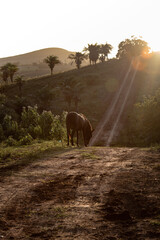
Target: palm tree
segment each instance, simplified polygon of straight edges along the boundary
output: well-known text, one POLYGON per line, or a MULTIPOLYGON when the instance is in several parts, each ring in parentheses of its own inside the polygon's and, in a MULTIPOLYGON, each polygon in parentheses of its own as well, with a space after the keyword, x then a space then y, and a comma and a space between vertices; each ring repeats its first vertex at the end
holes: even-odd
POLYGON ((9 73, 7 65, 5 65, 1 67, 0 70, 2 73, 2 78, 5 83, 7 83, 9 75, 9 73))
POLYGON ((88 57, 84 54, 79 52, 74 53, 76 54, 71 54, 67 57, 70 59, 74 60, 78 69, 79 69, 82 63, 82 61, 86 59, 88 57))
POLYGON ((7 68, 8 66, 8 71, 11 82, 13 82, 13 78, 14 74, 18 71, 18 69, 17 65, 10 63, 6 64, 7 68))
POLYGON ((24 82, 23 77, 24 76, 18 76, 15 80, 18 86, 19 90, 19 95, 21 99, 22 96, 22 86, 24 82))
POLYGON ((51 71, 51 75, 53 75, 53 69, 55 66, 55 65, 60 63, 60 61, 59 61, 57 56, 49 55, 51 56, 49 56, 43 60, 45 61, 43 62, 47 63, 51 71))
POLYGON ((96 44, 90 44, 92 45, 88 44, 88 47, 85 47, 83 51, 88 52, 89 52, 88 54, 89 56, 90 64, 90 66, 93 61, 96 65, 96 63, 99 57, 100 45, 99 46, 96 42, 96 44))
POLYGON ((107 43, 105 44, 101 44, 100 47, 100 52, 101 56, 100 59, 103 63, 107 57, 108 60, 108 55, 111 51, 113 49, 112 45, 111 45, 107 43))

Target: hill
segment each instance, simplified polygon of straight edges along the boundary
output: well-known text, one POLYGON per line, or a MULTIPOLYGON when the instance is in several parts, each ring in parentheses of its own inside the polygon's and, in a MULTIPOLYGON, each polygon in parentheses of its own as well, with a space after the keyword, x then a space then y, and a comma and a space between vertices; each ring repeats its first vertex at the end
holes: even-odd
MULTIPOLYGON (((158 57, 153 56, 149 59, 141 59, 141 60, 135 72, 135 63, 131 64, 123 59, 122 60, 112 59, 106 62, 95 65, 83 67, 79 70, 75 69, 66 72, 34 79, 28 81, 23 85, 22 92, 23 97, 26 99, 28 105, 32 106, 37 105, 40 110, 51 110, 55 115, 60 114, 64 111, 74 111, 76 110, 86 115, 91 122, 94 128, 97 128, 99 122, 101 131, 94 144, 99 145, 107 145, 107 134, 112 132, 111 130, 116 128, 119 130, 114 132, 114 136, 118 136, 120 130, 125 127, 133 110, 134 104, 138 101, 142 101, 144 95, 153 95, 158 88, 160 88, 160 63, 157 59, 158 57), (76 95, 79 99, 77 110, 73 97, 71 100, 71 105, 69 105, 68 94, 66 97, 66 90, 72 97, 76 95), (110 120, 103 125, 100 120, 105 118, 110 115, 110 120), (113 114, 109 113, 111 108, 113 114), (50 99, 50 94, 52 95, 52 99, 50 99), (132 85, 129 84, 132 80, 132 85)), ((17 86, 13 84, 4 89, 4 92, 12 102, 19 91, 17 86)), ((13 105, 15 109, 18 105, 13 105)))
POLYGON ((47 49, 43 49, 24 54, 19 55, 5 58, 0 58, 0 66, 1 66, 9 62, 12 63, 17 64, 19 68, 19 72, 18 73, 19 75, 23 75, 28 78, 45 75, 49 73, 49 69, 47 65, 43 62, 44 58, 45 58, 50 55, 54 55, 58 57, 62 64, 55 66, 54 73, 61 72, 71 69, 75 68, 74 64, 73 66, 72 66, 69 59, 68 58, 69 54, 74 53, 64 49, 58 48, 45 48, 47 49))

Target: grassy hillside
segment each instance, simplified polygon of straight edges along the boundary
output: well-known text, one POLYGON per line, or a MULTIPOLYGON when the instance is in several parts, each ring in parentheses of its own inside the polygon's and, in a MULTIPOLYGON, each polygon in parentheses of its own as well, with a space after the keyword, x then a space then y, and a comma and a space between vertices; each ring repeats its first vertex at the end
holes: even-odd
MULTIPOLYGON (((79 112, 85 113, 94 125, 95 125, 101 117, 107 106, 111 97, 116 91, 119 86, 120 82, 120 77, 119 73, 122 71, 121 66, 117 60, 111 60, 105 63, 98 64, 95 66, 90 66, 84 67, 79 70, 73 70, 51 76, 47 76, 30 80, 30 81, 25 82, 22 89, 23 95, 27 100, 29 104, 33 106, 36 104, 40 107, 39 98, 39 93, 45 86, 47 91, 49 90, 53 91, 54 98, 53 99, 50 106, 46 106, 46 109, 51 111, 56 114, 60 114, 63 110, 68 111, 68 105, 64 98, 64 92, 65 87, 71 85, 71 89, 75 89, 77 94, 80 99, 79 106, 79 112)), ((5 92, 10 99, 14 99, 14 96, 18 94, 18 86, 14 85, 11 85, 6 88, 5 92)), ((72 101, 70 110, 75 110, 74 102, 72 101)))
MULTIPOLYGON (((36 103, 42 111, 43 109, 50 110, 55 114, 60 114, 64 111, 76 110, 73 100, 71 103, 71 107, 68 106, 64 93, 69 86, 80 99, 78 107, 78 111, 84 113, 90 120, 94 128, 102 117, 120 86, 127 71, 129 66, 128 63, 122 60, 111 59, 107 62, 81 68, 80 70, 75 69, 62 73, 56 74, 52 76, 48 76, 32 79, 24 83, 22 90, 22 95, 26 100, 28 105, 34 106, 36 103), (52 93, 52 100, 45 103, 45 97, 48 93, 52 93), (44 96, 40 101, 40 96, 44 96)), ((129 116, 133 109, 133 105, 138 101, 142 101, 144 95, 154 94, 157 89, 160 88, 160 64, 159 57, 155 56, 142 62, 143 67, 137 72, 129 99, 127 109, 123 114, 123 121, 127 123, 129 116)), ((14 100, 14 96, 19 94, 18 86, 13 84, 7 87, 3 92, 12 100, 14 100)))

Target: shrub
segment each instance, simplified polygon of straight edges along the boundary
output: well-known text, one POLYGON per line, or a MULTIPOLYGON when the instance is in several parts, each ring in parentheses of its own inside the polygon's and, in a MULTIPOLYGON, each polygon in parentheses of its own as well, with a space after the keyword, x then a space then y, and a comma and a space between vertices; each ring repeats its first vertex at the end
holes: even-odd
POLYGON ((50 112, 52 111, 43 111, 41 115, 40 114, 39 125, 41 128, 42 134, 42 138, 45 139, 50 139, 52 134, 51 129, 52 131, 52 125, 54 117, 52 113, 50 112))
POLYGON ((5 136, 4 138, 4 133, 2 125, 0 123, 0 141, 4 140, 5 136))
POLYGON ((4 118, 2 125, 4 133, 4 134, 6 137, 13 136, 14 138, 18 138, 19 134, 19 130, 18 123, 16 121, 12 120, 12 117, 8 115, 7 114, 4 118))
POLYGON ((7 146, 17 146, 18 144, 18 142, 11 136, 9 136, 5 142, 7 146))
POLYGON ((134 106, 134 111, 132 111, 128 124, 126 125, 124 130, 119 137, 119 142, 123 140, 123 143, 125 143, 125 145, 144 146, 149 146, 153 144, 159 144, 160 142, 160 126, 159 122, 160 116, 160 89, 158 90, 157 90, 154 96, 150 96, 146 97, 143 98, 142 102, 138 103, 134 106))
POLYGON ((33 139, 31 135, 29 134, 27 134, 27 135, 21 138, 19 142, 21 146, 22 145, 28 145, 32 143, 33 139))
POLYGON ((23 109, 21 117, 21 126, 25 128, 29 128, 31 125, 36 126, 38 125, 39 121, 39 116, 40 118, 38 111, 37 106, 32 107, 30 106, 26 107, 28 108, 24 107, 23 109))
POLYGON ((63 142, 61 141, 66 140, 66 132, 65 121, 67 112, 63 112, 60 118, 60 116, 55 116, 53 121, 52 130, 53 138, 57 140, 63 142))

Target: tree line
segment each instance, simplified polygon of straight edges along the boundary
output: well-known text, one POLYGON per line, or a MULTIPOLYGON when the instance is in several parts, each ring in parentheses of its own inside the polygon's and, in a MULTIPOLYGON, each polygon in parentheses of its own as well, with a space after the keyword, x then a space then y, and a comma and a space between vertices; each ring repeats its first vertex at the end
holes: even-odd
MULTIPOLYGON (((109 59, 108 58, 108 54, 110 54, 113 48, 113 46, 112 45, 107 43, 103 44, 99 44, 95 43, 96 44, 88 44, 88 46, 84 48, 82 52, 76 52, 73 54, 71 54, 67 57, 72 60, 72 63, 75 62, 77 69, 80 69, 81 65, 84 60, 89 59, 90 66, 92 64, 96 64, 99 59, 100 62, 104 62, 109 59)), ((129 60, 133 57, 139 56, 143 54, 148 54, 150 50, 150 47, 149 47, 147 42, 139 38, 132 36, 131 39, 124 39, 126 40, 120 42, 118 46, 118 51, 115 58, 120 59, 125 58, 129 60)), ((15 74, 18 70, 18 66, 15 64, 8 63, 3 66, 0 69, 2 80, 6 83, 8 83, 8 78, 10 78, 10 81, 13 82, 13 78, 15 74)), ((57 56, 50 55, 45 58, 44 61, 48 66, 50 68, 51 74, 52 76, 53 72, 54 66, 61 63, 57 56)), ((22 84, 22 76, 20 77, 19 75, 19 78, 14 80, 17 81, 20 87, 22 84), (21 82, 20 80, 21 77, 21 82)))

